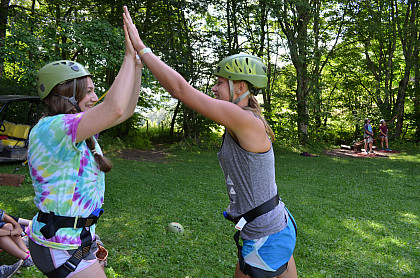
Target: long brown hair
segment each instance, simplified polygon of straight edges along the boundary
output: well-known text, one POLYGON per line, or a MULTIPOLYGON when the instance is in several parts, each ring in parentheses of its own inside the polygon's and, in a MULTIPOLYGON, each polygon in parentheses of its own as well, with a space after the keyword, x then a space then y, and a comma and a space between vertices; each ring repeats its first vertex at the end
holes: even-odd
MULTIPOLYGON (((71 104, 69 100, 59 97, 61 96, 70 97, 74 96, 73 95, 74 79, 61 83, 55 86, 51 91, 48 96, 44 98, 44 102, 46 103, 48 111, 48 116, 52 116, 60 114, 76 114, 77 112, 76 108, 71 104)), ((109 159, 104 156, 97 153, 95 149, 95 141, 92 137, 85 140, 87 145, 91 151, 98 166, 100 170, 106 173, 110 171, 113 165, 109 159)), ((76 79, 76 100, 81 100, 86 95, 87 89, 87 76, 76 79)))

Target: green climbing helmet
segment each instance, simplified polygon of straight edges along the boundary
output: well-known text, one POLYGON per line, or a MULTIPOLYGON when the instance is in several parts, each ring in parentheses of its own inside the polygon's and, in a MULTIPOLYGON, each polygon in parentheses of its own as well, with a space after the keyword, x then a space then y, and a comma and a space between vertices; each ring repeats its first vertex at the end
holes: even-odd
POLYGON ((91 76, 91 75, 84 66, 76 62, 67 60, 59 60, 48 64, 41 68, 38 73, 36 78, 37 82, 37 90, 39 95, 41 99, 44 99, 51 91, 56 85, 66 81, 78 78, 85 76, 91 76))
POLYGON ((237 54, 228 57, 219 62, 215 71, 214 75, 223 77, 232 80, 236 81, 243 80, 247 81, 257 88, 265 88, 267 85, 267 71, 266 67, 262 61, 262 59, 256 56, 247 54, 237 54))

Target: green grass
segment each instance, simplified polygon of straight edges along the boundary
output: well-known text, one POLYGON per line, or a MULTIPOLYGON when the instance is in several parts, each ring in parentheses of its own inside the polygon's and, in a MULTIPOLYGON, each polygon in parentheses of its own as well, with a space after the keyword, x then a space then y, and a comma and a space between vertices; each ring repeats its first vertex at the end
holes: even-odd
MULTIPOLYGON (((417 151, 410 154, 402 153, 390 159, 376 158, 337 158, 325 156, 313 157, 304 157, 292 152, 281 151, 276 153, 276 171, 279 194, 295 217, 298 227, 298 240, 294 256, 296 261, 299 277, 420 277, 420 196, 420 155, 417 151)), ((141 162, 112 158, 115 167, 106 177, 105 213, 101 218, 97 231, 109 252, 107 272, 107 277, 233 277, 236 260, 236 248, 232 237, 236 230, 224 219, 221 213, 228 204, 228 198, 215 151, 190 151, 172 150, 165 163, 141 162), (186 229, 185 235, 166 233, 165 226, 172 221, 180 222, 186 229)), ((28 175, 28 167, 22 167, 18 172, 27 176, 23 187, 0 186, 0 206, 10 214, 30 218, 37 212, 33 203, 33 191, 28 175)), ((36 268, 24 269, 16 277, 43 277, 36 268)), ((11 174, 18 164, 1 164, 0 172, 11 174)), ((2 251, 0 258, 2 263, 12 263, 16 260, 2 251)))

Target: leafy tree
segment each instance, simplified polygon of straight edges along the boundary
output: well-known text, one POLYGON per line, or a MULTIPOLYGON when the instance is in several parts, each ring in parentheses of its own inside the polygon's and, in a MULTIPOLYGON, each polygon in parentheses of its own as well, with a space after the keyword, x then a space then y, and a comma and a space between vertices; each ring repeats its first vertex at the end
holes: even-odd
POLYGON ((280 1, 276 6, 275 14, 279 25, 287 40, 287 44, 290 52, 291 59, 296 70, 297 85, 296 92, 297 103, 296 104, 298 129, 300 142, 304 143, 308 141, 308 131, 309 117, 308 104, 309 84, 308 71, 309 47, 308 26, 313 16, 311 2, 303 0, 293 1, 285 0, 287 1, 280 1))
MULTIPOLYGON (((4 49, 5 44, 6 32, 7 27, 8 11, 9 10, 10 0, 1 0, 0 5, 0 50, 4 49)), ((3 74, 4 67, 4 63, 3 54, 0 58, 0 78, 2 78, 3 74)))
MULTIPOLYGON (((389 119, 397 118, 394 135, 400 136, 404 117, 404 109, 410 74, 412 73, 414 59, 413 55, 418 47, 418 17, 415 16, 417 9, 416 1, 401 2, 387 1, 362 1, 354 3, 345 39, 347 47, 354 48, 365 56, 360 58, 364 61, 363 67, 369 71, 360 83, 373 103, 371 111, 377 107, 380 113, 379 117, 389 119)), ((354 75, 361 75, 354 70, 354 75)))
POLYGON ((414 56, 415 56, 414 63, 414 98, 413 105, 414 103, 414 116, 413 114, 415 129, 415 140, 417 143, 420 142, 420 59, 419 50, 417 47, 417 49, 414 56))
POLYGON ((402 71, 403 73, 398 84, 398 93, 395 102, 394 111, 397 115, 396 136, 400 136, 402 129, 404 117, 404 109, 406 98, 406 94, 408 89, 410 78, 418 56, 420 44, 420 16, 418 15, 419 9, 419 2, 415 0, 408 0, 406 5, 404 5, 400 8, 397 1, 394 3, 394 7, 398 16, 398 25, 397 23, 398 36, 400 40, 405 62, 402 71), (401 14, 398 13, 401 9, 401 14))
MULTIPOLYGON (((263 113, 281 139, 294 139, 302 143, 323 140, 334 142, 355 141, 360 139, 360 125, 365 117, 392 119, 397 114, 394 134, 401 137, 407 134, 420 134, 419 105, 419 25, 418 0, 401 1, 379 0, 374 1, 326 0, 252 0, 168 0, 131 0, 127 5, 145 43, 164 61, 176 70, 197 89, 209 93, 214 79, 212 73, 217 62, 228 55, 244 52, 262 57, 267 64, 268 86, 262 93, 263 113)), ((122 61, 124 48, 121 14, 124 3, 113 0, 80 0, 76 1, 48 0, 2 1, 0 13, 0 55, 1 93, 5 91, 35 94, 35 78, 37 70, 48 62, 60 59, 72 59, 86 65, 95 77, 99 95, 103 95, 112 83, 122 61)), ((170 97, 146 68, 143 74, 143 83, 139 108, 166 108, 171 116, 171 133, 180 132, 183 138, 190 138, 198 142, 216 128, 215 124, 179 103, 168 102, 170 97)), ((122 136, 138 126, 140 119, 133 119, 118 128, 116 133, 122 136)))

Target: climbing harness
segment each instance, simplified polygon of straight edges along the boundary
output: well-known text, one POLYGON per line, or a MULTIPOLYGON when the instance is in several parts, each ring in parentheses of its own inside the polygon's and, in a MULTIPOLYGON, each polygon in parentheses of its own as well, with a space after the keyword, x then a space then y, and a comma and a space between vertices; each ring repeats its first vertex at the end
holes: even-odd
MULTIPOLYGON (((235 233, 234 238, 238 251, 238 255, 240 270, 245 274, 252 274, 252 270, 248 264, 246 264, 242 255, 242 247, 239 243, 240 232, 244 227, 247 223, 251 222, 258 217, 274 209, 279 203, 279 196, 276 194, 274 197, 262 204, 255 208, 236 218, 231 218, 225 210, 223 214, 226 219, 235 223, 235 228, 239 230, 235 233)), ((287 262, 284 267, 283 265, 281 268, 282 270, 285 266, 287 269, 287 262)), ((251 276, 257 278, 257 276, 251 276)))
POLYGON ((44 274, 48 277, 55 278, 67 277, 70 273, 75 271, 78 265, 81 261, 90 251, 92 240, 91 234, 88 228, 97 223, 97 221, 102 214, 104 210, 99 208, 94 211, 87 218, 79 217, 71 217, 55 215, 55 212, 45 213, 39 210, 37 221, 47 224, 40 230, 46 239, 52 238, 60 228, 72 228, 74 229, 83 228, 80 237, 82 243, 65 263, 52 271, 44 274))

